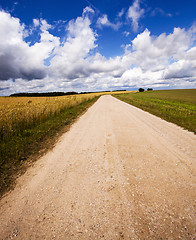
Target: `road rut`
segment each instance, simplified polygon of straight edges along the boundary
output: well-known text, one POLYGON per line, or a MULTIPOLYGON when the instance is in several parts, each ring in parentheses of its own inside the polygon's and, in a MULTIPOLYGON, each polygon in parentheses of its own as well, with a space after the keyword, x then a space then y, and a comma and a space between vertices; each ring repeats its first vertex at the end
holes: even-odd
POLYGON ((111 96, 102 96, 60 139, 54 149, 41 158, 18 179, 15 189, 4 197, 0 203, 0 239, 105 239, 109 240, 122 239, 196 239, 196 233, 196 177, 196 136, 189 132, 139 109, 118 100, 111 96))

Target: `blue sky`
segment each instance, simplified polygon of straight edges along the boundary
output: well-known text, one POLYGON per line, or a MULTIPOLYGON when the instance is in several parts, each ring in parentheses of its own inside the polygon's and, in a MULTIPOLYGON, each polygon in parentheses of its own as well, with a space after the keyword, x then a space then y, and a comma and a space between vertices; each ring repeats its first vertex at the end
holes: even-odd
POLYGON ((0 95, 7 95, 16 92, 75 91, 90 91, 124 89, 130 90, 142 87, 151 87, 155 89, 188 88, 196 88, 196 0, 128 0, 50 0, 46 1, 28 0, 0 0, 0 95))

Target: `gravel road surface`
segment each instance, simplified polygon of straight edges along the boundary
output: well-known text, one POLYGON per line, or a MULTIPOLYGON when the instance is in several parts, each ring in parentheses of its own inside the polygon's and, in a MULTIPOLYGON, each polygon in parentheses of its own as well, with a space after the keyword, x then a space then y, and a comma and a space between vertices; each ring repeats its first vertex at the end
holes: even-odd
POLYGON ((108 240, 125 239, 137 240, 142 239, 196 239, 196 135, 184 130, 177 126, 109 96, 102 96, 71 128, 69 132, 64 134, 54 148, 27 170, 25 174, 18 179, 16 188, 0 201, 0 239, 17 239, 21 240, 40 239, 52 239, 73 240, 104 239, 108 240))

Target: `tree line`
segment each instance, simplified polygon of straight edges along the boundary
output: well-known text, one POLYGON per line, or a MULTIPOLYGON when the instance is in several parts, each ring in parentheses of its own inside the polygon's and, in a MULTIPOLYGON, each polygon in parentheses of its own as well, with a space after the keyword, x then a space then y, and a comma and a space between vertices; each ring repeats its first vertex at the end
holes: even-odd
MULTIPOLYGON (((144 92, 146 90, 142 88, 139 88, 138 91, 140 92, 144 92)), ((148 88, 147 91, 152 91, 153 89, 152 88, 148 88)))
POLYGON ((10 97, 45 97, 60 96, 71 95, 75 95, 79 93, 75 92, 51 92, 41 93, 35 92, 37 93, 15 93, 10 95, 10 97))

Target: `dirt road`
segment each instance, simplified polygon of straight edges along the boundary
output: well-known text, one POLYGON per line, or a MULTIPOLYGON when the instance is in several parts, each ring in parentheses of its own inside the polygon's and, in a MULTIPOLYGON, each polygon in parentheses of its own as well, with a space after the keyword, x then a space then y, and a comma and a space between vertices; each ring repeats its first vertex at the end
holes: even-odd
POLYGON ((71 127, 70 131, 63 135, 54 149, 36 162, 18 181, 16 188, 0 201, 0 239, 18 239, 22 240, 37 239, 85 239, 105 239, 109 240, 124 239, 196 239, 196 176, 196 136, 176 126, 120 101, 110 96, 103 96, 71 127))

